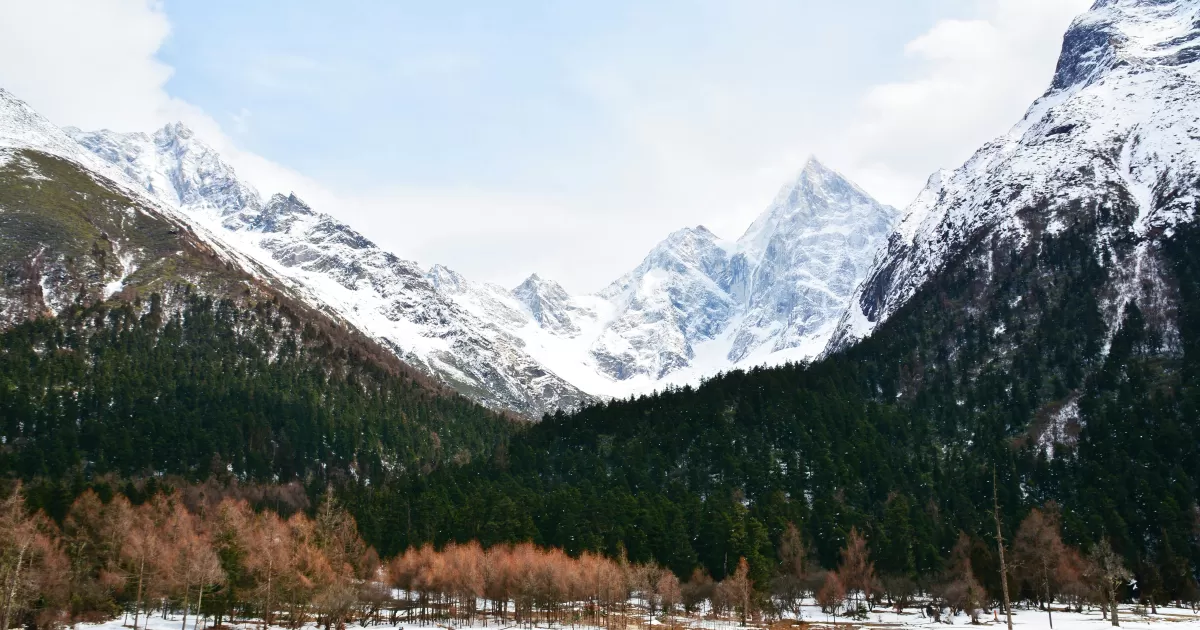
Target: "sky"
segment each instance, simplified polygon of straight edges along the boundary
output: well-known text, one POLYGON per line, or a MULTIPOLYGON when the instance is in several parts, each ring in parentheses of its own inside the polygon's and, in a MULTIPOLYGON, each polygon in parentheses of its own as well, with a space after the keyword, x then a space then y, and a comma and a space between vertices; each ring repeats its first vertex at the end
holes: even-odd
POLYGON ((1048 87, 1066 27, 1092 0, 463 0, 355 0, 333 3, 317 0, 0 0, 0 84, 59 125, 147 132, 179 119, 189 125, 264 194, 293 191, 318 209, 340 217, 386 249, 423 265, 444 264, 473 279, 512 287, 534 271, 576 293, 597 291, 636 265, 657 242, 681 227, 703 225, 724 238, 737 239, 812 154, 884 202, 904 208, 936 169, 957 167, 985 142, 1005 132, 1048 87))

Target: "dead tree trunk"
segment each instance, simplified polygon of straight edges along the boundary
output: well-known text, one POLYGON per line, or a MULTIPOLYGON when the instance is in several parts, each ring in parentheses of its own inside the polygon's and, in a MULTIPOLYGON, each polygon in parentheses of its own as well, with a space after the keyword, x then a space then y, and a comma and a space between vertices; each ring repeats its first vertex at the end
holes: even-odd
POLYGON ((993 471, 994 509, 994 516, 997 533, 997 542, 999 554, 1002 589, 1007 625, 1007 630, 1013 630, 1011 607, 1007 577, 1007 570, 1001 524, 998 503, 998 491, 996 470, 994 465, 993 471))

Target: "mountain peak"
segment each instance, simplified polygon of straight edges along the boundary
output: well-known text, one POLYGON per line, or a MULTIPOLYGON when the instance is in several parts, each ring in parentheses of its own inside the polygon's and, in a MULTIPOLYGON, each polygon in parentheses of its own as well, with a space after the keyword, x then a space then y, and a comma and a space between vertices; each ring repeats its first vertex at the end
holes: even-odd
POLYGON ((158 130, 155 135, 158 136, 171 137, 186 140, 192 139, 195 135, 192 129, 179 120, 174 122, 168 123, 158 130))
POLYGON ((53 125, 34 110, 26 102, 0 87, 0 147, 25 148, 47 151, 64 158, 80 152, 73 146, 73 142, 66 133, 53 125))
POLYGON ((675 249, 681 246, 708 246, 714 244, 719 244, 720 239, 703 225, 688 227, 677 230, 668 235, 654 250, 675 249))
POLYGON ((839 172, 830 168, 824 164, 814 155, 807 159, 799 173, 781 188, 777 195, 773 207, 795 205, 800 197, 806 195, 821 194, 826 190, 842 190, 851 191, 862 197, 870 197, 864 191, 839 172))
POLYGON ((813 174, 830 172, 830 169, 821 162, 818 157, 814 155, 810 155, 805 162, 801 172, 804 173, 813 173, 813 174))
POLYGON ((1200 7, 1188 0, 1098 0, 1091 10, 1077 18, 1066 33, 1051 91, 1057 91, 1092 83, 1105 75, 1107 71, 1126 64, 1134 65, 1181 66, 1194 61, 1200 52, 1196 39, 1200 34, 1200 7))
POLYGON ((556 282, 552 280, 543 278, 537 273, 533 273, 522 283, 512 290, 512 293, 520 299, 522 295, 526 295, 539 294, 544 295, 549 294, 559 298, 566 299, 568 295, 564 288, 556 282))
POLYGON ((116 167, 106 159, 99 157, 78 142, 76 137, 53 124, 12 93, 0 88, 0 149, 29 149, 53 155, 73 162, 110 179, 126 192, 136 194, 143 189, 140 183, 129 177, 127 173, 116 167))
POLYGON ((807 160, 798 175, 783 186, 767 209, 759 216, 738 241, 738 248, 754 261, 761 260, 773 239, 818 230, 821 226, 861 224, 865 222, 894 222, 897 211, 876 201, 862 189, 839 173, 827 167, 814 156, 807 160))
POLYGON ((428 271, 425 276, 436 289, 452 294, 461 292, 467 283, 466 279, 460 274, 442 264, 434 264, 428 271))
POLYGON ((580 331, 570 316, 571 298, 564 288, 554 281, 541 278, 535 272, 520 285, 511 291, 512 295, 525 307, 530 315, 541 327, 559 334, 574 335, 580 331))
MULTIPOLYGON (((828 350, 835 351, 873 332, 924 286, 959 260, 990 260, 1000 251, 1006 259, 1039 240, 1029 226, 1042 225, 1051 237, 1069 231, 1093 241, 1094 252, 1112 252, 1112 261, 1121 257, 1109 234, 1123 234, 1140 248, 1131 255, 1148 256, 1157 249, 1148 243, 1194 217, 1199 143, 1195 132, 1200 100, 1200 3, 1195 0, 1102 0, 1073 22, 1066 34, 1053 82, 1046 95, 1032 104, 1025 115, 1007 134, 983 146, 953 173, 939 173, 910 206, 898 234, 876 260, 841 323, 828 350), (1098 207, 1124 209, 1095 219, 1085 209, 1098 207), (1093 225, 1105 225, 1102 234, 1091 230, 1093 225)), ((1116 284, 1102 293, 1121 297, 1099 301, 1108 326, 1118 326, 1129 288, 1116 284)), ((1162 261, 1139 263, 1138 268, 1153 268, 1162 261)))
POLYGON ((34 111, 24 101, 18 98, 10 92, 0 86, 0 111, 7 110, 23 110, 31 113, 34 111))
POLYGON ((277 205, 280 204, 285 204, 296 210, 309 214, 313 212, 310 205, 305 202, 293 192, 286 195, 280 193, 274 193, 271 197, 268 203, 277 205))

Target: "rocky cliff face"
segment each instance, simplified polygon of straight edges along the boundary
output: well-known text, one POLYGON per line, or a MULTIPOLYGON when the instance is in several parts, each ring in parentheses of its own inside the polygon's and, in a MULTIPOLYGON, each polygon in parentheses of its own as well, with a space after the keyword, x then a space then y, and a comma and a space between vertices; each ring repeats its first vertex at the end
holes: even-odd
POLYGON ((880 205, 837 174, 813 159, 739 242, 725 243, 704 228, 681 230, 656 247, 638 267, 595 296, 572 296, 553 281, 534 275, 512 291, 472 282, 440 264, 428 269, 385 251, 351 228, 290 194, 264 198, 184 125, 172 124, 152 134, 69 131, 73 139, 157 198, 231 243, 241 254, 271 270, 315 306, 338 314, 415 364, 483 402, 532 416, 610 396, 646 391, 677 380, 691 380, 747 362, 767 363, 808 357, 820 346, 895 216, 893 210, 880 205))
POLYGON ((984 257, 1025 250, 1046 236, 1084 230, 1097 259, 1111 272, 1101 306, 1111 328, 1130 299, 1151 307, 1169 329, 1169 287, 1158 251, 1161 239, 1172 235, 1175 226, 1194 217, 1198 178, 1196 158, 1200 144, 1200 4, 1192 0, 1101 0, 1069 28, 1051 88, 1006 135, 984 146, 960 169, 935 174, 888 241, 887 249, 874 264, 842 320, 828 350, 836 351, 871 333, 948 264, 964 257, 984 257))
POLYGON ((678 231, 655 248, 640 266, 600 293, 618 314, 591 347, 599 368, 617 380, 645 376, 658 380, 678 371, 703 375, 738 366, 769 364, 810 358, 821 350, 880 246, 895 224, 897 211, 876 201, 839 174, 811 158, 794 181, 790 181, 737 242, 724 242, 703 227, 678 231))
POLYGON ((264 202, 253 187, 239 179, 233 169, 183 125, 170 124, 154 134, 69 131, 76 141, 119 169, 151 193, 224 238, 244 254, 287 281, 293 291, 314 306, 339 315, 396 352, 403 360, 418 366, 485 404, 534 417, 561 408, 575 408, 593 398, 549 371, 522 350, 521 341, 485 319, 470 313, 454 300, 452 291, 439 289, 438 278, 452 272, 429 273, 415 263, 386 252, 358 232, 328 214, 318 212, 293 195, 275 194, 264 202))

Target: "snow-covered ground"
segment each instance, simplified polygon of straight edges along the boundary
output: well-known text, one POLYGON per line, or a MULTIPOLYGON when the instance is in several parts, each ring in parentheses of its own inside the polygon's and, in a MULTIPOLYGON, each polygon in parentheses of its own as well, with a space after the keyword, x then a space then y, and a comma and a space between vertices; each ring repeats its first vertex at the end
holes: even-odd
MULTIPOLYGON (((942 622, 936 622, 916 609, 908 609, 899 615, 890 609, 876 608, 866 621, 859 621, 842 618, 834 619, 813 606, 804 611, 804 621, 817 625, 845 625, 865 627, 909 627, 944 628, 948 625, 971 626, 970 618, 964 614, 956 617, 943 616, 942 622)), ((1200 616, 1189 609, 1158 607, 1158 615, 1142 615, 1135 612, 1134 605, 1121 606, 1119 618, 1122 628, 1167 628, 1182 630, 1200 628, 1200 616)), ((1103 617, 1098 607, 1082 613, 1066 612, 1057 608, 1053 614, 1053 630, 1078 630, 1111 628, 1111 622, 1103 617)), ((1013 626, 1022 630, 1050 630, 1050 621, 1045 611, 1034 609, 1013 609, 1013 626)), ((1005 619, 1003 614, 984 613, 980 617, 981 626, 1005 627, 1005 619)))
MULTIPOLYGON (((936 622, 917 609, 908 609, 899 614, 890 609, 876 608, 865 621, 827 615, 815 606, 804 606, 801 622, 817 627, 882 628, 894 627, 940 629, 949 626, 972 626, 967 615, 943 616, 942 622, 936 622)), ((1155 615, 1146 614, 1131 605, 1123 605, 1120 611, 1120 627, 1135 630, 1200 630, 1200 615, 1189 609, 1159 607, 1155 615)), ((347 623, 347 630, 362 630, 388 628, 399 630, 449 629, 458 630, 490 628, 506 630, 517 626, 511 619, 502 621, 493 618, 468 624, 459 620, 416 622, 401 621, 395 625, 387 624, 365 626, 355 623, 347 623)), ((1053 615, 1053 630, 1102 630, 1113 627, 1097 608, 1079 613, 1056 609, 1053 615)), ((669 620, 660 616, 653 621, 653 627, 690 628, 709 630, 731 630, 742 627, 737 617, 724 618, 672 616, 669 620)), ((1013 624, 1016 630, 1051 630, 1050 622, 1045 611, 1034 609, 1014 609, 1013 624)), ((142 617, 138 627, 147 630, 182 630, 182 615, 176 614, 164 617, 157 613, 148 618, 142 617)), ((77 630, 122 630, 132 627, 132 615, 101 623, 77 624, 77 630)), ((980 627, 1005 628, 1004 616, 988 613, 980 616, 980 627)), ((628 628, 649 626, 647 615, 632 610, 626 618, 628 628)), ((592 628, 588 623, 564 624, 541 622, 536 627, 551 630, 592 628)), ((262 630, 261 622, 241 621, 225 626, 242 630, 262 630)), ((748 624, 754 627, 773 626, 764 620, 748 624)), ((193 630, 194 618, 189 616, 186 630, 193 630)), ((790 616, 777 623, 790 624, 796 620, 790 616)), ((271 630, 289 630, 281 626, 272 626, 271 630)), ((318 630, 314 624, 309 624, 305 629, 318 630)))

